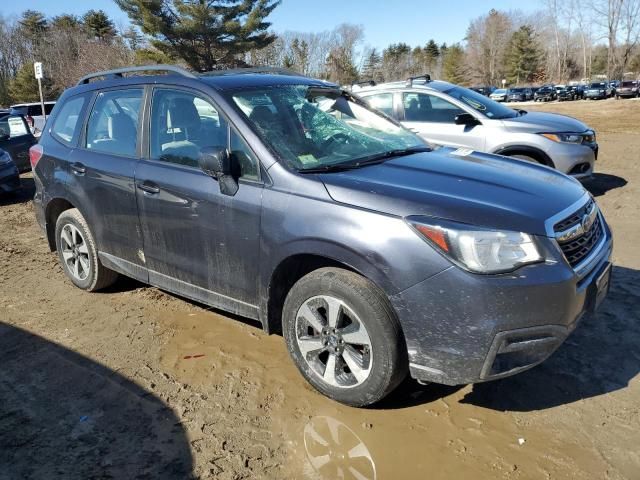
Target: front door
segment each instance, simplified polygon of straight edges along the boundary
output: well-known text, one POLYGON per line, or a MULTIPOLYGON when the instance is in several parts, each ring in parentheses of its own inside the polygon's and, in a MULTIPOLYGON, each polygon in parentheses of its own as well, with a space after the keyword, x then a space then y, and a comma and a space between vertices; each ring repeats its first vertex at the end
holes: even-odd
POLYGON ((144 242, 144 253, 151 283, 191 298, 211 304, 249 316, 256 315, 260 217, 263 185, 261 181, 256 157, 215 106, 201 94, 187 90, 159 87, 154 89, 149 123, 149 158, 140 162, 136 172, 137 199, 144 242), (217 181, 204 173, 199 167, 198 159, 202 147, 227 148, 239 167, 238 175, 240 186, 235 196, 222 195, 217 181))
POLYGON ((458 114, 467 113, 463 109, 439 96, 426 93, 404 92, 402 96, 402 105, 404 114, 402 124, 431 143, 445 146, 469 148, 475 150, 483 151, 485 147, 485 139, 486 133, 484 125, 456 125, 455 118, 458 114))

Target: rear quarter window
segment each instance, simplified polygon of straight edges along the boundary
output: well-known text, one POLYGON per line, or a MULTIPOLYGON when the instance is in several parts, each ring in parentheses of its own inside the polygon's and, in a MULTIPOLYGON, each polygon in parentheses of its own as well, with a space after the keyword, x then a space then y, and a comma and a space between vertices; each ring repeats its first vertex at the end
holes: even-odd
POLYGON ((89 96, 85 94, 69 98, 61 107, 54 121, 51 131, 52 136, 58 140, 66 144, 75 144, 79 135, 82 117, 83 112, 89 96))

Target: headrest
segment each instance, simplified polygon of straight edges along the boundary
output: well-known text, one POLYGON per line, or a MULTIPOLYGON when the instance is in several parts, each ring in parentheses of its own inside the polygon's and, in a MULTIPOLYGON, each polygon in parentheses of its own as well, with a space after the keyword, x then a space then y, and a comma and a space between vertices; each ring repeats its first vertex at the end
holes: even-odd
POLYGON ((262 127, 268 127, 270 122, 274 121, 274 116, 270 109, 262 104, 258 106, 254 107, 249 117, 251 121, 258 124, 262 127))
POLYGON ((200 116, 192 100, 185 98, 175 98, 171 100, 169 108, 169 126, 172 128, 196 128, 200 126, 200 116))
POLYGON ((111 139, 128 139, 136 137, 136 126, 133 120, 125 113, 117 113, 109 117, 108 121, 109 133, 111 139))

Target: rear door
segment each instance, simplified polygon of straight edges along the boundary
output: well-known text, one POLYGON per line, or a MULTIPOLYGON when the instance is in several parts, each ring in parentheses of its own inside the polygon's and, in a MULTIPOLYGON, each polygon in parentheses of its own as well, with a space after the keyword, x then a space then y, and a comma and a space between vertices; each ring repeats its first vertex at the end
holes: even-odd
POLYGON ((142 246, 142 236, 139 228, 134 181, 134 175, 140 151, 139 128, 145 88, 136 86, 104 90, 95 93, 79 147, 71 151, 66 164, 69 189, 79 196, 79 207, 85 216, 96 239, 101 258, 106 257, 104 261, 115 263, 129 274, 143 281, 147 281, 142 246))
POLYGON ((211 99, 196 91, 171 87, 157 87, 153 90, 149 121, 149 158, 141 160, 136 172, 137 197, 150 283, 201 301, 249 316, 256 316, 260 216, 263 186, 257 158, 243 139, 230 124, 211 99), (235 196, 222 195, 216 180, 203 173, 197 160, 203 147, 228 148, 238 168, 239 188, 235 196))
POLYGON ((24 118, 20 115, 8 115, 0 118, 0 148, 9 152, 20 171, 30 170, 29 153, 29 149, 36 141, 29 128, 24 118))
POLYGON ((402 110, 400 118, 404 126, 415 132, 428 141, 435 144, 454 147, 464 147, 482 151, 485 147, 486 128, 482 125, 475 125, 471 126, 455 124, 455 116, 467 112, 451 102, 439 96, 428 93, 416 92, 403 92, 401 106, 402 110))

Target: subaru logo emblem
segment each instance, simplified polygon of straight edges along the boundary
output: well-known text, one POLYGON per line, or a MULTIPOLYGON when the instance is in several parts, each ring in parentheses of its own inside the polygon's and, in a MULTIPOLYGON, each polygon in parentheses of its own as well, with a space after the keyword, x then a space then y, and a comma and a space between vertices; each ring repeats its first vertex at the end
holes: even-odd
POLYGON ((595 209, 592 210, 592 211, 584 215, 581 222, 582 230, 586 233, 590 229, 594 222, 596 216, 595 213, 595 209))

